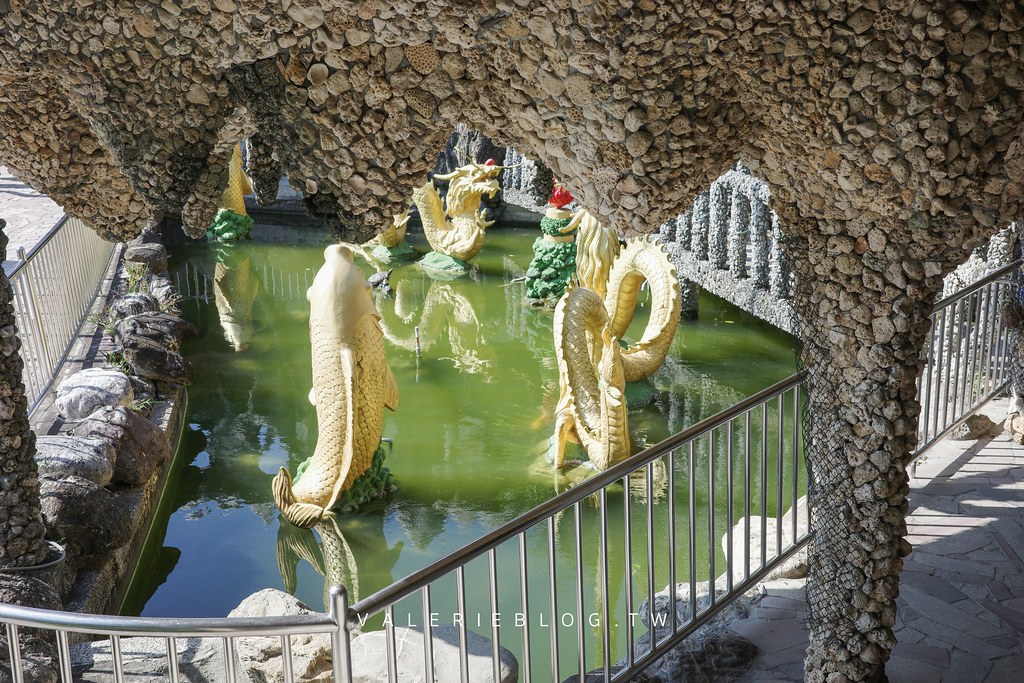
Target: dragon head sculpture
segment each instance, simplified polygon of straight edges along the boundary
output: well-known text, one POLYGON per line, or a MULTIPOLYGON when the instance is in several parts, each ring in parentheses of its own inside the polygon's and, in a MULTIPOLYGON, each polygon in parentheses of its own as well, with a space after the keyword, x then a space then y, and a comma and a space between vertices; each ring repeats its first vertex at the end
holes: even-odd
POLYGON ((475 213, 478 224, 482 227, 489 227, 494 221, 486 221, 483 211, 479 209, 482 196, 493 198, 500 189, 499 177, 501 172, 506 167, 493 164, 472 162, 457 168, 449 174, 435 175, 435 180, 451 181, 446 198, 448 215, 453 217, 471 212, 475 213))

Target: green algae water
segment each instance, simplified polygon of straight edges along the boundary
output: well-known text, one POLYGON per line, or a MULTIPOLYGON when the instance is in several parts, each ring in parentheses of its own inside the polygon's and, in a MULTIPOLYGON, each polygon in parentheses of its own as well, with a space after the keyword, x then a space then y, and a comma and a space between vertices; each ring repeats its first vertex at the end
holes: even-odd
MULTIPOLYGON (((435 279, 413 263, 394 266, 391 298, 375 293, 390 364, 399 385, 400 410, 385 413, 386 462, 400 487, 394 495, 306 532, 283 522, 271 496, 271 479, 280 467, 295 468, 313 452, 317 436, 316 412, 307 400, 311 376, 306 289, 323 261, 322 248, 245 243, 230 246, 198 245, 173 259, 173 273, 182 295, 183 315, 197 324, 201 333, 181 349, 194 366, 196 382, 190 389, 185 431, 151 535, 122 612, 155 616, 224 616, 251 593, 269 587, 288 591, 315 609, 324 609, 325 585, 343 581, 356 601, 456 550, 566 488, 567 480, 553 475, 548 456, 558 390, 549 310, 526 306, 524 275, 537 231, 493 228, 471 274, 454 280, 435 279)), ((526 533, 521 543, 508 543, 467 565, 463 606, 453 577, 432 584, 430 620, 442 624, 464 619, 471 632, 494 635, 543 681, 553 672, 550 651, 559 639, 557 672, 574 672, 582 641, 586 668, 617 660, 644 630, 639 620, 625 618, 648 593, 648 569, 643 558, 648 527, 661 546, 670 526, 663 490, 649 510, 642 490, 629 498, 636 544, 632 561, 627 563, 621 540, 625 532, 621 486, 608 496, 610 614, 603 614, 598 589, 602 581, 598 509, 588 503, 526 533), (561 615, 580 603, 588 623, 567 625, 561 615), (531 626, 531 662, 522 661, 522 622, 531 626), (599 624, 606 615, 612 628, 610 651, 603 654, 599 624), (490 616, 491 559, 501 624, 490 616), (528 567, 529 604, 522 603, 519 566, 528 567), (556 580, 553 601, 548 579, 553 545, 556 580)), ((681 321, 668 361, 650 381, 650 403, 629 412, 635 453, 795 372, 792 338, 717 299, 702 295, 699 321, 681 321)), ((397 626, 425 623, 420 593, 398 605, 392 618, 397 626)), ((653 569, 657 590, 670 580, 665 559, 653 569)), ((631 333, 642 331, 649 302, 641 299, 631 333)), ((707 515, 700 516, 709 485, 701 485, 696 527, 707 529, 707 515)), ((686 458, 675 464, 684 491, 686 458)), ((766 467, 765 484, 773 491, 776 475, 766 467)), ((677 539, 690 520, 676 516, 677 539)), ((726 527, 716 521, 712 528, 720 537, 726 527)), ((697 564, 707 573, 707 551, 697 564)), ((365 628, 382 626, 380 615, 365 628)), ((368 276, 374 270, 357 258, 368 276)))

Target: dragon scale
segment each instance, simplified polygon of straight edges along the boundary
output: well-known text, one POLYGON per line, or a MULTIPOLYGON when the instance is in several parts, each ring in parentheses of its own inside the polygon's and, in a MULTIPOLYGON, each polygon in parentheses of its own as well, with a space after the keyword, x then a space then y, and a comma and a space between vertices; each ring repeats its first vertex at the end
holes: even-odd
POLYGON ((582 445, 591 461, 602 470, 629 456, 630 448, 624 383, 647 378, 662 364, 669 350, 680 316, 680 291, 674 268, 659 245, 646 239, 633 239, 621 250, 610 270, 605 298, 587 287, 570 285, 556 307, 554 319, 554 332, 560 391, 556 415, 556 437, 555 466, 562 466, 566 442, 573 441, 582 445), (652 297, 651 317, 639 342, 623 350, 618 342, 632 320, 643 280, 650 282, 652 297))

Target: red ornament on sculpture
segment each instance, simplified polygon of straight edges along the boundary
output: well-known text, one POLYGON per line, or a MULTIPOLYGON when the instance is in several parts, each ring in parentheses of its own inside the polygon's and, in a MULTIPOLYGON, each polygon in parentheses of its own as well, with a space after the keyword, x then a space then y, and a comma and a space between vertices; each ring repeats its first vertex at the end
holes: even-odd
POLYGON ((573 201, 573 198, 567 189, 560 184, 557 180, 553 180, 554 187, 548 203, 553 206, 560 209, 564 207, 573 201))

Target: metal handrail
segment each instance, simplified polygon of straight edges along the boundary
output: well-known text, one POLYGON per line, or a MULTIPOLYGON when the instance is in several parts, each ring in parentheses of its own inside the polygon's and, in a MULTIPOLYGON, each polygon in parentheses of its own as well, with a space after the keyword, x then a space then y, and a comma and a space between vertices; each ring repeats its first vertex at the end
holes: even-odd
MULTIPOLYGON (((796 470, 789 474, 790 491, 783 497, 784 412, 789 416, 793 442, 787 450, 788 467, 796 468, 800 451, 798 429, 806 370, 773 385, 659 443, 535 507, 466 546, 349 607, 344 586, 331 588, 330 613, 299 616, 235 618, 155 618, 80 614, 0 604, 0 621, 6 621, 12 659, 17 672, 17 627, 47 628, 57 632, 62 674, 71 679, 67 633, 73 631, 110 637, 114 658, 121 657, 117 640, 123 636, 154 636, 167 638, 168 666, 173 681, 177 673, 174 639, 187 636, 222 637, 225 641, 225 668, 231 677, 233 637, 280 636, 285 659, 289 657, 291 635, 330 632, 335 679, 351 681, 350 623, 382 612, 392 616, 395 605, 421 591, 425 613, 430 604, 430 584, 455 574, 460 608, 465 609, 465 566, 475 559, 488 555, 491 579, 490 606, 498 607, 495 578, 496 554, 501 544, 519 542, 520 572, 524 610, 527 598, 525 537, 528 530, 547 527, 550 571, 554 572, 555 517, 572 507, 576 524, 577 590, 582 591, 580 523, 583 500, 599 495, 604 586, 602 611, 608 615, 608 489, 618 483, 625 483, 623 512, 630 525, 630 475, 647 470, 647 501, 651 501, 651 468, 662 458, 668 463, 668 504, 670 525, 676 513, 687 514, 675 504, 675 463, 689 467, 689 617, 677 625, 674 605, 681 598, 673 591, 672 630, 663 638, 655 624, 649 626, 653 646, 646 652, 634 653, 634 631, 628 625, 626 668, 610 672, 608 631, 603 631, 604 679, 611 682, 641 669, 712 618, 722 609, 810 540, 806 528, 798 533, 798 489, 796 470), (712 552, 717 542, 715 520, 710 516, 704 530, 694 516, 694 442, 708 445, 707 476, 713 477, 716 436, 725 433, 729 445, 727 465, 728 491, 733 492, 732 430, 746 423, 746 536, 758 536, 750 526, 754 515, 761 516, 761 558, 752 557, 749 539, 744 539, 745 553, 734 550, 733 506, 727 507, 726 529, 726 587, 719 594, 713 554, 709 559, 710 580, 698 579, 693 551, 696 538, 712 552), (774 492, 766 489, 765 472, 769 447, 768 408, 775 404, 778 466, 774 492), (760 457, 759 512, 751 503, 751 416, 760 418, 761 438, 754 457, 760 457), (775 507, 774 551, 767 551, 766 506, 769 496, 775 507), (696 585, 709 587, 710 607, 697 606, 696 585), (793 532, 783 550, 783 522, 793 532), (790 511, 782 515, 783 498, 789 499, 790 511), (789 395, 793 407, 784 409, 789 395)), ((1003 356, 1008 331, 999 314, 1006 292, 1003 278, 1019 266, 1018 262, 999 269, 957 293, 936 302, 924 376, 929 378, 920 421, 927 435, 928 425, 938 422, 940 416, 929 411, 942 409, 943 434, 1007 383, 1003 356), (937 370, 958 383, 932 395, 931 374, 937 370), (956 343, 957 364, 941 354, 953 354, 951 343, 956 343), (977 347, 994 343, 994 349, 977 347)), ((648 594, 639 596, 654 604, 653 529, 652 505, 646 505, 648 594)), ((397 681, 394 626, 385 625, 389 673, 397 681)), ((466 624, 461 623, 459 641, 463 678, 467 681, 466 624)), ((424 629, 426 668, 433 661, 428 628, 424 629)), ((670 554, 670 586, 676 586, 675 544, 670 554)), ((632 550, 630 531, 624 541, 629 559, 644 560, 632 550)), ((496 625, 492 644, 495 673, 499 667, 496 625)), ((714 514, 714 487, 709 481, 707 512, 714 514)), ((937 437, 922 440, 915 456, 928 449, 937 437)), ((555 573, 548 577, 552 593, 550 606, 554 614, 555 573)), ((558 652, 558 629, 551 629, 551 647, 558 652)), ((627 610, 636 606, 627 579, 627 610)), ((583 592, 578 592, 575 610, 581 609, 583 592)), ((528 631, 524 631, 524 647, 530 652, 528 631)), ((586 665, 581 653, 578 666, 586 665)))
POLYGON ((117 250, 115 245, 102 239, 81 221, 64 215, 27 254, 22 247, 17 251, 18 260, 7 275, 13 290, 13 301, 24 366, 23 376, 30 415, 39 407, 66 359, 104 280, 103 276, 117 250))
POLYGON ((24 256, 19 256, 12 269, 7 275, 11 279, 16 274, 45 247, 64 226, 70 218, 64 213, 38 242, 26 252, 24 256))
POLYGON ((457 565, 463 565, 539 523, 578 502, 621 480, 631 473, 687 443, 704 435, 754 407, 800 384, 808 373, 804 370, 782 380, 658 443, 597 474, 583 482, 551 498, 471 543, 350 606, 350 620, 377 613, 387 605, 407 597, 446 574, 457 565))
POLYGON ((328 633, 337 629, 337 623, 328 615, 320 613, 304 615, 257 617, 191 618, 129 617, 68 612, 0 603, 0 621, 26 627, 56 629, 98 635, 112 635, 144 637, 262 636, 295 635, 313 633, 328 633))
POLYGON ((1024 263, 1024 259, 1019 259, 994 271, 964 288, 953 293, 937 301, 933 307, 933 314, 978 291, 988 285, 1020 268, 1024 263))

